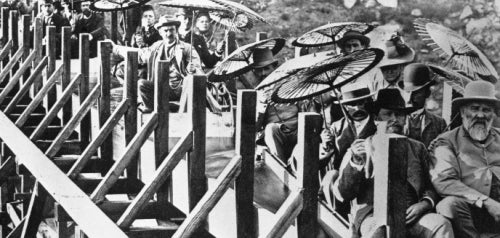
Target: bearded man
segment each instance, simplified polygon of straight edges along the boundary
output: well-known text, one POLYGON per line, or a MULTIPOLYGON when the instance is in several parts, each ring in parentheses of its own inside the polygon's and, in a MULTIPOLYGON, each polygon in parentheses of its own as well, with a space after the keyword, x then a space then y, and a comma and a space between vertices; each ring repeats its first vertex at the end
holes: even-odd
POLYGON ((489 237, 500 237, 500 129, 491 126, 496 116, 496 112, 500 107, 500 102, 495 96, 494 84, 480 80, 469 83, 465 88, 464 97, 453 100, 452 106, 460 109, 462 120, 462 125, 439 136, 434 143, 435 164, 431 169, 432 182, 439 194, 445 198, 436 207, 437 212, 451 220, 456 236, 460 238, 471 237, 480 237, 480 233, 492 233, 497 234, 489 237))

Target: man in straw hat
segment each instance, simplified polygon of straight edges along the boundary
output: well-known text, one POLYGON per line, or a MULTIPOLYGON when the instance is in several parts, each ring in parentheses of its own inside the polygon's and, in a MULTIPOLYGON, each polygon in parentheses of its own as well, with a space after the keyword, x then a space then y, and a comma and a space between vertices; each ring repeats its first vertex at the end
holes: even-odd
POLYGON ((407 117, 406 135, 413 139, 423 142, 426 147, 439 135, 445 131, 446 127, 446 123, 444 119, 429 112, 425 108, 426 99, 430 96, 431 92, 430 87, 436 84, 435 80, 431 78, 429 67, 420 63, 413 63, 405 66, 403 73, 403 80, 398 82, 398 86, 402 91, 406 102, 414 107, 418 109, 407 117))
POLYGON ((462 120, 462 125, 439 136, 434 143, 435 164, 431 169, 432 182, 438 193, 445 198, 436 206, 436 211, 451 220, 456 236, 460 238, 471 237, 479 237, 481 233, 493 233, 497 235, 488 237, 499 237, 500 231, 500 129, 492 127, 493 121, 496 117, 496 113, 500 106, 500 102, 495 96, 494 84, 481 80, 471 82, 465 87, 464 96, 453 100, 452 106, 459 109, 462 120))
MULTIPOLYGON (((373 158, 374 152, 377 148, 373 148, 375 137, 369 137, 365 139, 356 139, 345 155, 341 166, 340 175, 333 187, 334 195, 341 201, 353 201, 351 212, 354 216, 352 224, 353 237, 386 237, 382 229, 378 229, 377 221, 373 214, 374 183, 373 172, 373 163, 377 163, 378 158, 373 158)), ((431 158, 425 146, 420 142, 409 138, 404 146, 408 152, 407 185, 407 192, 400 198, 405 200, 407 205, 406 216, 407 232, 406 237, 428 237, 443 238, 454 237, 450 222, 442 216, 431 212, 438 199, 437 195, 430 181, 427 164, 431 158)), ((383 89, 378 92, 377 99, 374 104, 376 121, 387 121, 386 132, 402 135, 407 114, 415 109, 406 107, 398 89, 383 89)))
POLYGON ((155 27, 159 32, 163 40, 155 43, 149 47, 140 49, 131 47, 120 46, 113 43, 113 53, 120 55, 124 57, 128 51, 138 51, 139 55, 139 63, 147 63, 148 67, 148 80, 142 79, 138 81, 138 85, 143 104, 141 110, 145 113, 153 111, 154 95, 154 82, 156 75, 158 61, 163 60, 170 60, 168 78, 170 89, 169 100, 179 100, 182 93, 182 86, 184 78, 187 74, 199 73, 203 74, 199 57, 195 50, 191 52, 191 47, 189 44, 182 42, 177 39, 177 32, 180 22, 164 16, 160 18, 158 23, 155 24, 155 27), (192 58, 190 62, 190 54, 192 54, 192 58))

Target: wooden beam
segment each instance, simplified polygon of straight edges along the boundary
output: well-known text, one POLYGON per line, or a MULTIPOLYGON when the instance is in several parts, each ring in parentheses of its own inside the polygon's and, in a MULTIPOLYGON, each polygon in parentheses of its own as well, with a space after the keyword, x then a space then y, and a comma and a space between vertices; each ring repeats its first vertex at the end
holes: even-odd
POLYGON ((11 92, 11 91, 17 87, 19 87, 19 83, 21 78, 27 71, 32 65, 32 61, 33 61, 36 55, 34 51, 25 59, 23 63, 9 81, 0 94, 0 104, 2 104, 5 99, 11 92))
POLYGON ((45 189, 39 183, 35 183, 32 195, 29 204, 28 210, 24 222, 22 226, 22 232, 20 237, 24 238, 25 237, 36 237, 37 231, 38 233, 38 228, 43 218, 43 211, 44 207, 49 195, 45 189))
POLYGON ((4 60, 9 58, 6 57, 8 57, 12 48, 13 44, 12 40, 9 40, 3 47, 1 51, 0 52, 0 60, 4 60))
POLYGON ((128 100, 124 100, 119 104, 117 108, 111 116, 98 133, 96 138, 88 145, 84 151, 78 158, 67 174, 71 179, 75 179, 84 168, 87 163, 102 143, 108 136, 113 130, 113 129, 118 123, 120 119, 125 113, 129 107, 130 102, 128 100))
MULTIPOLYGON (((98 114, 99 118, 99 125, 101 128, 111 115, 110 107, 110 100, 111 78, 111 70, 110 55, 112 51, 112 46, 110 42, 104 42, 100 41, 98 45, 98 49, 99 57, 101 63, 100 68, 99 81, 101 85, 101 96, 99 102, 98 114)), ((112 136, 110 135, 103 143, 100 149, 100 157, 109 163, 113 163, 113 145, 112 136)), ((102 171, 103 175, 106 171, 102 171)))
POLYGON ((69 99, 73 94, 82 78, 82 74, 78 74, 66 88, 60 98, 49 111, 38 125, 29 138, 33 141, 40 139, 46 129, 57 115, 62 107, 67 103, 69 99))
MULTIPOLYGON (((79 44, 80 74, 84 77, 80 82, 79 88, 80 104, 84 102, 87 97, 89 93, 89 68, 90 46, 90 34, 86 33, 81 33, 79 39, 79 44)), ((83 119, 82 119, 79 132, 80 136, 81 147, 84 148, 88 145, 91 138, 91 112, 89 111, 83 119)))
POLYGON ((44 97, 55 84, 56 81, 59 80, 62 74, 62 66, 60 66, 51 76, 39 92, 20 116, 15 123, 17 127, 23 127, 30 115, 40 104, 43 100, 44 97))
POLYGON ((386 225, 387 229, 387 234, 389 238, 400 237, 405 237, 406 233, 406 211, 407 205, 405 199, 401 199, 401 194, 406 194, 407 190, 407 153, 406 146, 408 142, 406 137, 398 136, 391 136, 384 134, 378 138, 372 140, 375 144, 377 150, 374 155, 376 163, 374 163, 374 187, 378 190, 374 194, 374 216, 377 220, 379 225, 386 225))
POLYGON ((139 133, 135 135, 134 139, 129 143, 120 159, 116 161, 104 177, 101 182, 94 191, 91 196, 91 198, 94 202, 98 203, 103 200, 107 192, 113 185, 117 181, 119 177, 123 172, 135 156, 135 154, 139 151, 143 144, 148 138, 156 126, 158 122, 158 117, 156 113, 153 113, 150 119, 141 129, 139 133))
MULTIPOLYGON (((4 43, 4 44, 10 40, 9 37, 9 11, 10 11, 9 7, 2 7, 1 10, 1 31, 2 43, 4 43)), ((3 61, 3 58, 2 59, 3 61)))
POLYGON ((191 118, 194 137, 193 140, 193 149, 188 158, 188 186, 189 206, 190 210, 194 208, 198 202, 203 196, 207 190, 207 180, 205 174, 205 162, 206 124, 206 76, 194 75, 192 79, 192 83, 188 89, 188 93, 190 100, 188 100, 188 108, 191 118))
POLYGON ((291 193, 274 216, 276 217, 276 220, 272 222, 274 225, 268 234, 260 237, 272 238, 277 237, 282 237, 289 228, 294 222, 296 218, 302 210, 303 206, 303 196, 302 191, 298 191, 291 193))
POLYGON ((0 186, 7 182, 9 177, 15 172, 16 166, 15 159, 13 156, 9 156, 9 158, 4 162, 2 164, 0 168, 0 186))
POLYGON ((204 221, 207 217, 209 213, 217 203, 224 194, 229 187, 231 182, 238 176, 241 170, 241 156, 235 156, 226 166, 217 179, 215 183, 215 186, 208 191, 206 193, 192 211, 188 215, 186 219, 172 237, 175 238, 185 238, 190 237, 200 229, 203 225, 204 221))
POLYGON ((19 37, 18 24, 19 24, 18 19, 18 11, 16 10, 11 10, 9 16, 9 39, 13 41, 13 47, 11 53, 16 52, 19 48, 19 42, 18 35, 19 37))
MULTIPOLYGON (((63 69, 61 82, 62 90, 65 90, 70 82, 71 78, 71 27, 65 26, 61 28, 61 53, 62 65, 63 69)), ((72 110, 72 99, 70 98, 63 108, 62 119, 62 125, 65 125, 71 119, 73 111, 72 110)))
MULTIPOLYGON (((7 65, 5 65, 5 66, 0 73, 0 83, 4 81, 6 77, 14 71, 16 65, 21 58, 23 54, 24 53, 22 49, 19 49, 11 58, 7 65)), ((14 47, 13 45, 12 50, 14 47)))
POLYGON ((257 93, 253 90, 238 90, 237 101, 237 109, 236 124, 235 152, 242 157, 241 172, 235 182, 236 209, 237 221, 237 237, 257 237, 258 233, 257 211, 253 204, 254 184, 254 161, 255 151, 256 113, 257 93))
POLYGON ((92 106, 97 100, 100 94, 99 85, 96 85, 84 102, 82 104, 80 108, 72 118, 71 118, 63 129, 54 140, 49 148, 47 149, 46 154, 50 159, 57 154, 59 150, 62 146, 64 141, 66 141, 76 128, 83 118, 91 108, 92 106))
MULTIPOLYGON (((36 52, 36 56, 33 62, 33 68, 34 68, 38 65, 39 65, 42 60, 43 56, 43 28, 42 19, 37 17, 36 17, 33 22, 34 26, 34 41, 33 39, 34 45, 34 51, 36 52)), ((33 84, 33 92, 35 96, 43 85, 41 73, 38 73, 35 81, 33 84)))
POLYGON ((128 237, 89 199, 89 197, 81 191, 74 183, 47 158, 9 119, 2 113, 0 113, 0 137, 14 153, 19 161, 38 179, 41 184, 56 201, 61 204, 76 223, 91 237, 99 238, 100 237, 105 238, 109 237, 124 238, 128 237))
POLYGON ((35 82, 39 77, 42 73, 42 71, 46 68, 48 61, 48 57, 44 57, 40 62, 35 68, 28 79, 26 80, 25 84, 21 88, 11 100, 7 106, 4 111, 4 113, 8 115, 9 114, 14 110, 20 100, 28 93, 30 88, 35 82))
POLYGON ((153 175, 151 180, 147 183, 145 185, 126 210, 116 224, 123 228, 127 228, 131 225, 135 218, 138 213, 148 201, 152 198, 154 194, 161 186, 167 179, 167 176, 170 175, 173 170, 189 149, 192 148, 193 138, 193 132, 188 132, 188 134, 182 137, 177 143, 174 147, 171 152, 158 168, 153 175))
POLYGON ((318 193, 319 187, 318 174, 319 152, 318 147, 320 142, 318 137, 322 127, 322 120, 320 115, 316 113, 299 113, 298 123, 297 152, 297 178, 303 190, 303 209, 298 217, 297 224, 298 237, 301 238, 312 237, 316 237, 318 230, 318 193))
POLYGON ((118 13, 113 11, 112 13, 111 11, 111 40, 116 43, 117 41, 118 43, 118 13))
MULTIPOLYGON (((30 54, 30 50, 32 47, 32 42, 30 29, 31 23, 31 16, 29 15, 22 15, 21 18, 21 26, 22 24, 21 33, 21 37, 22 47, 24 51, 22 59, 24 62, 28 58, 30 54)), ((24 73, 23 78, 21 81, 23 83, 26 81, 30 74, 31 73, 28 72, 24 73)), ((32 62, 34 60, 34 56, 30 61, 32 62)), ((31 67, 31 65, 28 66, 31 67)))
MULTIPOLYGON (((138 52, 134 51, 128 51, 125 60, 125 81, 124 90, 125 88, 124 97, 125 99, 130 101, 130 106, 125 115, 125 142, 127 146, 133 138, 137 133, 137 97, 138 65, 138 52)), ((132 160, 133 162, 128 166, 127 171, 127 178, 139 178, 138 174, 140 153, 139 151, 132 160)), ((159 114, 158 122, 160 123, 162 119, 159 114)))
MULTIPOLYGON (((56 30, 55 26, 47 26, 46 31, 46 54, 48 57, 48 62, 47 69, 44 80, 46 85, 49 80, 50 77, 56 69, 56 51, 57 47, 56 42, 56 30)), ((47 109, 48 110, 54 105, 57 100, 57 90, 55 86, 54 88, 47 92, 47 109)))

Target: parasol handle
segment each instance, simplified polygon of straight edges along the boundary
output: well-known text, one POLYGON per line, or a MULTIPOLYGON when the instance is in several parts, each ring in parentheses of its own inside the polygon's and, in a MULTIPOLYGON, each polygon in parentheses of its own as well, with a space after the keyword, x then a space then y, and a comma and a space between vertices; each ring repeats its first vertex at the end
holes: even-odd
POLYGON ((355 135, 355 139, 357 139, 357 134, 354 125, 353 125, 347 112, 342 103, 340 103, 340 96, 336 90, 334 88, 333 91, 336 96, 339 103, 340 107, 343 114, 346 119, 346 123, 347 122, 349 127, 353 132, 355 135))
POLYGON ((325 129, 328 129, 328 126, 326 120, 326 114, 324 108, 324 104, 323 99, 321 95, 319 95, 319 96, 321 103, 321 111, 323 115, 321 116, 323 116, 323 120, 325 129))
POLYGON ((191 20, 191 24, 190 28, 191 33, 190 38, 190 56, 189 63, 192 63, 192 58, 193 44, 194 28, 195 13, 194 9, 192 10, 193 16, 191 20))

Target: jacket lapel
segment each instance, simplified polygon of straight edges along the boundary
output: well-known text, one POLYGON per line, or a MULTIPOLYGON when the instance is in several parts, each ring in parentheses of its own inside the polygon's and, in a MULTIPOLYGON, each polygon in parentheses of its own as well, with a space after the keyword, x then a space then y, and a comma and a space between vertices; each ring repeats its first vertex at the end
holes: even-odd
POLYGON ((183 69, 183 58, 184 44, 180 41, 176 43, 175 50, 175 57, 177 64, 177 65, 179 69, 183 69))

